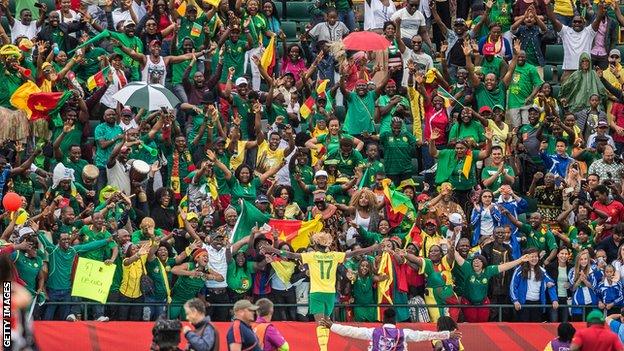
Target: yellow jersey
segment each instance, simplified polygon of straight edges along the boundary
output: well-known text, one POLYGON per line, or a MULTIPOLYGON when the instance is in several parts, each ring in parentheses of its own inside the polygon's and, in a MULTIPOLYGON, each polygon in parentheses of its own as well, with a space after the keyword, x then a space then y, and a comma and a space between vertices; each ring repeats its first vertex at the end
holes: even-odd
POLYGON ((336 275, 338 264, 344 262, 346 256, 344 252, 329 252, 325 253, 321 252, 309 252, 305 253, 301 253, 301 258, 303 263, 308 265, 310 276, 310 293, 320 292, 323 293, 335 293, 336 275))

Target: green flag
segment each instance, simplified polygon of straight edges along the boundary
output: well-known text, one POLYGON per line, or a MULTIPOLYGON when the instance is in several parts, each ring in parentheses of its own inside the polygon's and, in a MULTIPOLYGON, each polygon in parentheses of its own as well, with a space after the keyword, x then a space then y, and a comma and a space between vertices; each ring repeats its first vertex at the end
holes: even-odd
POLYGON ((68 52, 68 56, 74 53, 77 49, 82 48, 92 43, 94 43, 110 36, 111 36, 111 32, 107 31, 109 30, 105 30, 98 34, 94 37, 89 39, 72 50, 68 52))
POLYGON ((261 226, 269 221, 271 215, 263 213, 252 204, 246 201, 242 200, 240 213, 231 235, 230 239, 230 243, 234 243, 250 235, 251 231, 254 226, 261 226))

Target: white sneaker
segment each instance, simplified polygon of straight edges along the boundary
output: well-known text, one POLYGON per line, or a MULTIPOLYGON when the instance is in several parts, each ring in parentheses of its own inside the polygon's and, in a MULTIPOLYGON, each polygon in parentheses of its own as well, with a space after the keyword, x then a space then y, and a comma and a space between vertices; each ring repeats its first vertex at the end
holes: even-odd
POLYGON ((77 319, 75 315, 73 314, 71 314, 66 317, 66 321, 68 321, 75 322, 77 319))
POLYGON ((107 322, 109 321, 109 317, 105 316, 102 316, 96 319, 98 320, 95 321, 103 322, 107 322))
POLYGON ((143 321, 150 321, 151 313, 150 307, 145 306, 143 309, 143 321))

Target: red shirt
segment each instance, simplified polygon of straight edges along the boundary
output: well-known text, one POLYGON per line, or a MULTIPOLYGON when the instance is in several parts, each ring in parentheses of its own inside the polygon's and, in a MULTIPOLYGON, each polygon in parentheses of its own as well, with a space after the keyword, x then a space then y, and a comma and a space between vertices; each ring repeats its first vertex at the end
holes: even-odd
POLYGON ((604 325, 592 325, 590 327, 576 331, 572 343, 579 346, 581 351, 619 351, 624 350, 624 348, 617 334, 613 333, 609 328, 604 325))
MULTIPOLYGON (((606 223, 614 225, 619 223, 624 222, 624 205, 618 201, 614 200, 612 202, 606 205, 596 201, 593 203, 593 207, 597 210, 605 212, 610 218, 606 223)), ((612 231, 607 231, 605 230, 603 234, 603 238, 611 234, 612 231)), ((594 220, 599 217, 594 213, 592 213, 591 218, 594 220)))

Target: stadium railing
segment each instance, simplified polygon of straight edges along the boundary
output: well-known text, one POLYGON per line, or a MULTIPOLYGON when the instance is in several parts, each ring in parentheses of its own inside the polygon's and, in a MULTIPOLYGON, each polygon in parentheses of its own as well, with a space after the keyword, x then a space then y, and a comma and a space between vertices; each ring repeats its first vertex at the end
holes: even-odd
MULTIPOLYGON (((469 305, 461 304, 448 305, 428 304, 373 304, 365 305, 343 304, 336 304, 335 308, 340 309, 358 307, 388 307, 427 308, 431 307, 436 308, 440 307, 443 308, 451 307, 456 308, 481 308, 496 309, 497 312, 498 322, 503 322, 502 317, 502 313, 503 309, 514 309, 514 304, 508 304, 469 305)), ((89 306, 102 306, 99 302, 87 301, 65 302, 50 302, 46 301, 42 306, 49 305, 62 305, 81 306, 85 316, 88 315, 89 306)), ((182 304, 170 304, 150 302, 151 303, 130 303, 108 302, 104 305, 111 306, 122 306, 126 305, 147 307, 160 306, 182 306, 182 304)), ((585 317, 590 309, 598 309, 598 305, 559 305, 559 309, 569 308, 583 309, 582 317, 582 321, 585 321, 585 317)), ((542 304, 538 305, 522 305, 522 309, 535 308, 552 308, 552 304, 542 304)), ((273 307, 308 307, 310 304, 279 304, 275 303, 273 307)), ((209 304, 213 307, 233 307, 233 303, 229 304, 209 304)), ((169 313, 169 309, 167 309, 167 314, 169 313)))

